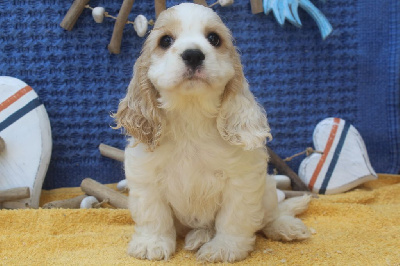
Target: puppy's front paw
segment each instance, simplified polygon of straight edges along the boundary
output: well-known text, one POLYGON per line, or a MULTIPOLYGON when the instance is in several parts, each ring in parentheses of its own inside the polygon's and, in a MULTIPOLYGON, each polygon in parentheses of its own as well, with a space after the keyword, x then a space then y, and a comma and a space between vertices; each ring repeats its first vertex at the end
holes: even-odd
POLYGON ((160 260, 165 259, 163 260, 168 260, 171 255, 175 252, 176 242, 175 238, 168 236, 163 236, 143 235, 133 234, 132 239, 129 244, 127 251, 129 255, 139 259, 160 260))
POLYGON ((288 241, 297 240, 301 240, 309 238, 312 235, 308 229, 300 219, 290 216, 283 215, 279 217, 274 221, 268 225, 262 230, 265 235, 269 238, 273 240, 288 241))
POLYGON ((233 262, 242 260, 246 258, 248 254, 253 248, 255 240, 255 236, 251 237, 240 237, 224 236, 218 235, 209 242, 204 244, 197 253, 197 259, 202 261, 213 262, 233 262))
POLYGON ((202 228, 200 229, 194 229, 192 230, 186 235, 185 240, 185 247, 183 247, 187 250, 196 250, 202 246, 205 243, 209 242, 215 233, 213 229, 208 229, 202 228))

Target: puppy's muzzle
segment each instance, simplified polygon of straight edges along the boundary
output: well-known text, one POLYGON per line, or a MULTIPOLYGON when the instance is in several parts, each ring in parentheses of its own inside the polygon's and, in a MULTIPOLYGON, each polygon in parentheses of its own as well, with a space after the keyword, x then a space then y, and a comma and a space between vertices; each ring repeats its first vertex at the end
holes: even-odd
POLYGON ((182 58, 186 65, 194 70, 202 64, 205 58, 205 56, 203 52, 201 50, 197 49, 186 49, 181 55, 182 58))

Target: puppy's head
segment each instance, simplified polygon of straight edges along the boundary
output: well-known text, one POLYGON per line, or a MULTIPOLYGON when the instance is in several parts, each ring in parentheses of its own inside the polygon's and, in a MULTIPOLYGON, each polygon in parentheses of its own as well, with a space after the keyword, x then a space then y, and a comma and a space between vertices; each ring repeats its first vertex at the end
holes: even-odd
POLYGON ((222 137, 233 145, 241 145, 248 149, 259 147, 265 142, 265 137, 269 136, 269 129, 265 115, 262 110, 257 104, 248 88, 247 82, 244 77, 239 56, 232 42, 232 37, 230 32, 215 12, 211 9, 200 5, 185 3, 171 8, 161 13, 144 44, 141 55, 134 66, 134 76, 130 83, 126 97, 122 100, 115 116, 117 123, 117 128, 122 127, 139 142, 147 144, 151 151, 158 145, 165 122, 163 108, 168 105, 165 100, 177 98, 183 95, 189 95, 200 98, 205 95, 210 95, 218 101, 217 127, 222 137))
POLYGON ((185 3, 171 8, 161 13, 156 23, 145 44, 144 49, 149 49, 151 55, 149 59, 150 65, 148 76, 151 82, 160 93, 199 94, 217 90, 223 90, 227 82, 233 78, 235 72, 233 59, 236 51, 233 46, 230 32, 215 12, 212 9, 199 5, 185 3))

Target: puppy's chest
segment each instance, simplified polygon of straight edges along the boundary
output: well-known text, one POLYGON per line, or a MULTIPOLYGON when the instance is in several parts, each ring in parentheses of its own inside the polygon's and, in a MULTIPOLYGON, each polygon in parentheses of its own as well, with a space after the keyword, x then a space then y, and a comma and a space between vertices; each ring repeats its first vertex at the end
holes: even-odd
POLYGON ((227 166, 226 162, 223 158, 223 149, 220 149, 210 143, 205 143, 201 144, 188 141, 183 145, 179 145, 172 148, 169 153, 169 159, 161 172, 166 198, 170 204, 177 218, 184 224, 191 227, 198 227, 210 225, 213 223, 216 213, 219 209, 222 199, 222 194, 227 178, 225 170, 227 166))

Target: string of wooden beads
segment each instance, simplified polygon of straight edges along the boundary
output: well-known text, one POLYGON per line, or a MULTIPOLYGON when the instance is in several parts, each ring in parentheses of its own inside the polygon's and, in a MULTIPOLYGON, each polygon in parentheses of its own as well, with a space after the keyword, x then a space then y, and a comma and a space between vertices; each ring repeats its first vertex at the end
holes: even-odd
MULTIPOLYGON (((148 25, 153 26, 155 21, 151 20, 149 22, 145 16, 141 14, 137 16, 133 22, 128 20, 125 24, 129 24, 133 25, 134 29, 139 37, 143 37, 146 33, 148 28, 148 25)), ((104 17, 110 18, 115 20, 118 18, 116 17, 111 15, 107 12, 106 12, 104 7, 94 7, 94 8, 89 5, 85 5, 85 8, 92 10, 92 14, 93 18, 96 23, 102 23, 104 19, 104 17)))
MULTIPOLYGON (((139 37, 144 37, 147 31, 148 27, 148 25, 153 26, 155 21, 151 20, 149 22, 145 16, 141 14, 137 16, 133 22, 128 20, 125 24, 132 24, 134 28, 134 29, 139 37)), ((106 12, 104 7, 94 7, 94 8, 89 5, 85 5, 85 8, 93 10, 92 11, 92 16, 96 23, 102 23, 104 19, 104 17, 110 18, 115 20, 118 18, 116 17, 111 15, 107 12, 106 12)), ((232 5, 234 2, 234 0, 219 0, 208 6, 210 8, 218 4, 224 7, 232 5)))
MULTIPOLYGON (((123 0, 119 13, 117 17, 111 15, 106 11, 104 7, 92 7, 88 4, 90 0, 74 0, 71 6, 60 25, 63 28, 69 31, 71 31, 79 17, 85 8, 92 10, 92 15, 96 23, 102 23, 105 17, 113 19, 116 21, 114 27, 113 33, 108 48, 109 52, 115 54, 119 54, 124 26, 127 24, 132 24, 138 36, 143 37, 146 33, 149 25, 155 25, 153 20, 148 21, 146 17, 142 15, 138 15, 133 22, 128 20, 129 14, 134 4, 134 0, 123 0)), ((234 0, 218 0, 211 5, 207 5, 206 0, 194 0, 195 3, 210 7, 214 6, 218 4, 224 7, 233 4, 234 0)), ((155 5, 156 17, 164 10, 166 9, 166 0, 154 0, 155 5)))

